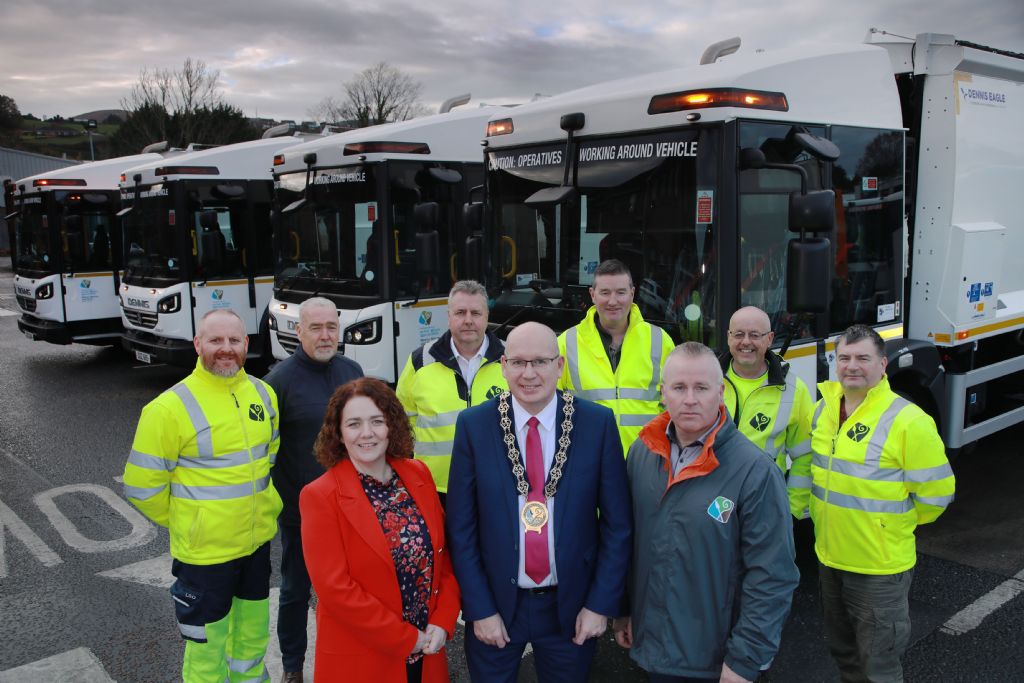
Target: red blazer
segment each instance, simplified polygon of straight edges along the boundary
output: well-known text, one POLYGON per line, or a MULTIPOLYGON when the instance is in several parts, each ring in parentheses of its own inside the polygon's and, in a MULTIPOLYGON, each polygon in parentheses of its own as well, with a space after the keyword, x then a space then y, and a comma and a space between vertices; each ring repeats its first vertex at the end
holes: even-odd
MULTIPOLYGON (((402 620, 402 602, 393 561, 375 512, 365 495, 352 462, 345 458, 303 489, 300 495, 301 526, 305 563, 318 599, 316 611, 317 630, 314 675, 316 683, 338 682, 403 683, 406 679, 405 660, 417 641, 417 628, 402 620)), ((407 488, 427 524, 433 548, 433 590, 429 605, 429 622, 445 629, 451 638, 460 606, 460 598, 445 539, 444 516, 429 470, 423 463, 409 459, 387 460, 407 488)), ((449 682, 446 650, 424 658, 422 683, 449 682)))

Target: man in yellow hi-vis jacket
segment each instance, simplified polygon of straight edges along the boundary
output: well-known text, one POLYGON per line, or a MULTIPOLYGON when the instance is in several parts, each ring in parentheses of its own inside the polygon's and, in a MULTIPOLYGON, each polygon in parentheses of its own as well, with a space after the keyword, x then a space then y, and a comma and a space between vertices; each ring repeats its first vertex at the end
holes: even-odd
POLYGON ((847 329, 837 340, 836 370, 839 381, 819 384, 822 397, 814 409, 811 431, 813 457, 810 489, 805 489, 815 530, 815 549, 819 562, 820 587, 829 646, 844 681, 902 681, 901 657, 908 645, 910 630, 908 595, 916 560, 915 527, 935 520, 953 500, 955 480, 933 420, 915 405, 893 393, 884 374, 887 362, 882 338, 871 327, 855 325, 847 329))
POLYGON ((565 361, 558 388, 570 390, 574 395, 596 402, 611 409, 614 413, 624 453, 628 451, 643 426, 662 412, 659 387, 661 371, 668 354, 675 346, 669 335, 663 330, 646 322, 634 302, 635 289, 629 268, 619 260, 609 259, 598 264, 589 292, 594 304, 580 323, 562 333, 558 338, 559 350, 565 361))
POLYGON ((184 682, 269 681, 264 661, 269 635, 270 542, 276 531, 276 520, 282 504, 269 475, 279 444, 277 402, 272 388, 243 371, 248 340, 242 320, 230 310, 216 309, 202 317, 194 342, 199 358, 192 374, 144 406, 124 475, 126 497, 154 522, 169 528, 174 582, 171 591, 181 635, 187 640, 182 673, 184 682))

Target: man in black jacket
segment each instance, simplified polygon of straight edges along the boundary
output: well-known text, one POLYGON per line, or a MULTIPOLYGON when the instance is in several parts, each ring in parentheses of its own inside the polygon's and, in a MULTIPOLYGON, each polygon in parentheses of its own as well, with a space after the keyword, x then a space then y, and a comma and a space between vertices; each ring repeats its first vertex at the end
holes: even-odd
POLYGON ((273 481, 283 501, 283 508, 279 518, 282 547, 280 600, 277 627, 284 671, 281 683, 301 683, 307 642, 306 628, 311 587, 303 556, 300 530, 299 493, 303 487, 325 472, 313 457, 313 445, 322 425, 327 405, 336 388, 364 374, 357 363, 338 354, 339 323, 336 305, 325 298, 315 297, 302 302, 299 311, 299 322, 296 328, 300 344, 293 355, 275 366, 264 380, 276 391, 279 403, 281 441, 276 463, 272 471, 273 481))

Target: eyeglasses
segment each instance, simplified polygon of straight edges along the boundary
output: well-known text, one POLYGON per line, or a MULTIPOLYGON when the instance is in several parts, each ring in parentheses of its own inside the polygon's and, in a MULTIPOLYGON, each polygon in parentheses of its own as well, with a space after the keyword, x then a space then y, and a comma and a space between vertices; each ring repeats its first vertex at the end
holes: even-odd
POLYGON ((729 330, 728 333, 731 338, 741 341, 748 337, 751 341, 756 342, 767 336, 771 332, 750 332, 729 330))
POLYGON ((538 358, 530 360, 514 358, 506 358, 505 363, 514 370, 522 371, 529 365, 535 370, 543 370, 551 366, 559 357, 559 356, 548 358, 538 358))

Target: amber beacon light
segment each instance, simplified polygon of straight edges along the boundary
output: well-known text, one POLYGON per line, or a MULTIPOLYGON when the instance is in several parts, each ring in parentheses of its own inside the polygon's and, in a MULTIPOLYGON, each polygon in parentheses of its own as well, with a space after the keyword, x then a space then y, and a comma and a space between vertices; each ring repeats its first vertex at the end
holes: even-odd
POLYGON ((730 88, 714 88, 710 89, 694 90, 657 95, 652 98, 648 108, 648 115, 717 107, 739 107, 780 111, 788 111, 788 103, 784 93, 730 88))

